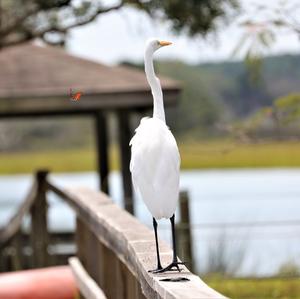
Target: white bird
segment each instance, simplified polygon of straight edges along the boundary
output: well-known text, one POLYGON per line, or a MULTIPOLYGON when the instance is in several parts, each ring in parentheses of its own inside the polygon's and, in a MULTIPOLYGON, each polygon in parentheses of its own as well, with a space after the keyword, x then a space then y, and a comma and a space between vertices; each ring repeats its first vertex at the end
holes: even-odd
POLYGON ((150 39, 146 44, 144 59, 145 61, 145 72, 153 97, 153 118, 146 117, 142 119, 133 137, 130 142, 131 148, 131 155, 130 170, 134 187, 141 196, 153 217, 153 224, 155 235, 157 259, 157 268, 150 272, 159 273, 175 269, 180 270, 178 265, 183 263, 178 261, 176 253, 175 240, 175 212, 178 201, 179 191, 180 156, 176 141, 173 135, 166 124, 162 91, 159 79, 155 75, 153 64, 153 55, 155 51, 164 46, 170 45, 172 42, 161 41, 154 39, 150 39), (160 260, 157 233, 157 220, 168 217, 171 222, 172 232, 173 254, 173 260, 171 264, 163 268, 160 260))

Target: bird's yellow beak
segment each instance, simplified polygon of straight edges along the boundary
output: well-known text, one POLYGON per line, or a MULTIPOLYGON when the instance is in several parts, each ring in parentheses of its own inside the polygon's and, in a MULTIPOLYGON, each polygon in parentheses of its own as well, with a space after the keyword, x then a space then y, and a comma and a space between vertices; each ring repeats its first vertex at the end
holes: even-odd
POLYGON ((172 44, 172 42, 166 41, 159 41, 159 45, 162 46, 167 46, 172 44))

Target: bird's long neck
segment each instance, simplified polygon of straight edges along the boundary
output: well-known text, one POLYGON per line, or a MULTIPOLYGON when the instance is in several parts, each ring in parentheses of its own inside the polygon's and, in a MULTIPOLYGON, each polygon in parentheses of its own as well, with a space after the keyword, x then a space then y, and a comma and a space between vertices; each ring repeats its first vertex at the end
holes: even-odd
POLYGON ((149 83, 153 97, 153 118, 157 118, 165 122, 165 116, 162 91, 159 79, 155 76, 154 68, 153 63, 153 51, 149 50, 146 50, 145 55, 145 71, 148 83, 149 83))

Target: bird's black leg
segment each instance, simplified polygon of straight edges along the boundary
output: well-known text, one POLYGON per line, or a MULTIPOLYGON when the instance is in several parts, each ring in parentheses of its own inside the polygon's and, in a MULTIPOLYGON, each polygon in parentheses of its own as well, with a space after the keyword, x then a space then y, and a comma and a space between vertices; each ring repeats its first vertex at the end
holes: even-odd
POLYGON ((172 233, 172 237, 173 255, 173 259, 171 264, 166 267, 159 270, 154 271, 154 273, 162 273, 168 271, 176 271, 176 270, 180 272, 182 269, 179 268, 179 265, 184 265, 184 263, 183 262, 179 262, 177 257, 176 248, 175 229, 175 215, 174 215, 170 218, 172 233))
POLYGON ((153 216, 153 225, 155 236, 156 246, 157 262, 157 269, 148 271, 151 272, 156 272, 162 269, 163 269, 161 265, 160 257, 159 252, 158 238, 157 233, 157 222, 155 218, 153 216))
POLYGON ((177 263, 178 259, 177 261, 176 243, 176 239, 175 226, 175 216, 173 213, 173 215, 170 219, 171 224, 172 236, 173 255, 173 263, 177 263))

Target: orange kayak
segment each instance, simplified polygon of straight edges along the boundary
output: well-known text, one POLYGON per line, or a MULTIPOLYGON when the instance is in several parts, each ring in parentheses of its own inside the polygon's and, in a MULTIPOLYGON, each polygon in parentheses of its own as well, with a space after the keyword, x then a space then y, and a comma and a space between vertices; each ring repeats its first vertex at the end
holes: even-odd
POLYGON ((76 298, 78 293, 75 281, 72 274, 71 269, 67 266, 61 266, 57 267, 52 267, 40 269, 29 270, 6 273, 0 274, 0 299, 72 299, 76 298))

